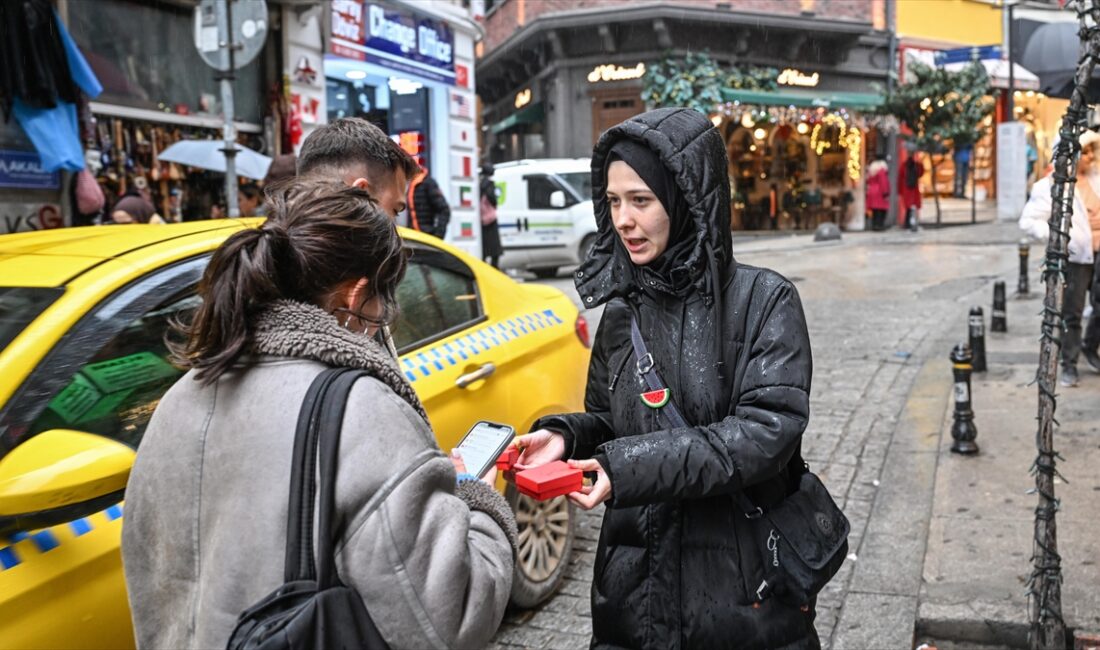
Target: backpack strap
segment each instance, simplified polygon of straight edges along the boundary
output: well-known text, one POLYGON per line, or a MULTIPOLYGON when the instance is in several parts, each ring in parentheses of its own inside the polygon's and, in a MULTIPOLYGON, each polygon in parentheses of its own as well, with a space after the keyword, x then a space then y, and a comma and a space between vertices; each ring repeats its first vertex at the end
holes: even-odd
POLYGON ((354 381, 368 373, 345 368, 330 368, 320 372, 308 390, 299 413, 292 460, 284 576, 285 583, 303 580, 331 580, 335 573, 334 569, 332 533, 334 513, 335 479, 340 432, 348 394, 354 381), (317 553, 320 562, 315 563, 313 531, 316 509, 319 519, 317 553), (320 491, 316 484, 320 475, 320 491))

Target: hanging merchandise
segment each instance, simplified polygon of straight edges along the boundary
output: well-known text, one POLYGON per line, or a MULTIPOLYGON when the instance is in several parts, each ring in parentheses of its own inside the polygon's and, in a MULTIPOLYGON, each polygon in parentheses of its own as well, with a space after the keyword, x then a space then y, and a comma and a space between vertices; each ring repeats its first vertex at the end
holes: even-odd
MULTIPOLYGON (((28 100, 20 96, 12 97, 12 111, 39 153, 42 160, 42 168, 46 171, 65 169, 76 171, 83 169, 85 164, 75 103, 79 96, 72 97, 73 101, 65 101, 68 91, 63 94, 59 92, 53 106, 41 108, 29 102, 41 102, 42 96, 38 95, 28 100)), ((95 98, 102 92, 103 88, 55 12, 50 9, 44 16, 51 22, 60 43, 69 83, 74 83, 90 97, 95 98)), ((39 4, 49 4, 42 0, 27 0, 22 3, 0 3, 0 6, 9 7, 17 4, 34 10, 35 21, 42 20, 43 14, 37 10, 39 4)), ((28 27, 39 28, 37 23, 28 27)), ((39 66, 39 72, 44 74, 43 69, 39 66)))
POLYGON ((67 58, 55 21, 53 10, 49 0, 24 0, 0 3, 0 67, 4 72, 0 76, 0 100, 5 120, 9 119, 14 101, 21 100, 25 106, 35 109, 55 108, 59 101, 75 105, 79 96, 79 90, 70 71, 71 62, 67 58))

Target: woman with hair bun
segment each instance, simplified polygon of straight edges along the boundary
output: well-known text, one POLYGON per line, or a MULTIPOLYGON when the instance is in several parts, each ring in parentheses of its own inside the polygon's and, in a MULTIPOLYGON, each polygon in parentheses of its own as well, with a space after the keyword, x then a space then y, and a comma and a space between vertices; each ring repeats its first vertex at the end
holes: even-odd
POLYGON ((202 303, 190 323, 179 325, 185 340, 173 346, 178 361, 191 369, 163 397, 145 433, 127 488, 122 553, 137 643, 140 648, 224 648, 240 613, 283 584, 291 463, 299 410, 310 384, 327 367, 351 367, 368 372, 350 391, 343 421, 336 484, 335 516, 340 532, 335 564, 342 582, 357 591, 383 638, 392 647, 480 647, 487 643, 502 619, 514 569, 516 525, 506 501, 492 488, 495 472, 477 481, 439 450, 421 403, 389 354, 371 335, 397 315, 396 291, 406 269, 406 257, 395 225, 365 191, 334 181, 296 180, 269 195, 269 218, 262 226, 233 233, 213 254, 199 288, 202 303))

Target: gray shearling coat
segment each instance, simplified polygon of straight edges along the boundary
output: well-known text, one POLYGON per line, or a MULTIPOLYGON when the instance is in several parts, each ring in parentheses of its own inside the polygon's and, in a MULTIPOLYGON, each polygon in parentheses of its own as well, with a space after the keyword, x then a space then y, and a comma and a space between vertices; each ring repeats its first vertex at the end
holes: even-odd
POLYGON ((363 367, 379 376, 358 380, 349 397, 341 437, 336 500, 337 516, 344 530, 337 552, 337 567, 343 582, 357 590, 384 639, 394 648, 480 647, 487 643, 501 621, 509 595, 514 566, 515 523, 504 499, 480 480, 457 484, 452 463, 439 449, 417 399, 378 344, 340 328, 333 317, 315 307, 284 301, 262 318, 255 347, 258 354, 206 387, 188 373, 163 397, 144 436, 128 486, 122 553, 138 648, 224 648, 239 614, 283 583, 290 468, 298 412, 309 384, 327 365, 363 367))

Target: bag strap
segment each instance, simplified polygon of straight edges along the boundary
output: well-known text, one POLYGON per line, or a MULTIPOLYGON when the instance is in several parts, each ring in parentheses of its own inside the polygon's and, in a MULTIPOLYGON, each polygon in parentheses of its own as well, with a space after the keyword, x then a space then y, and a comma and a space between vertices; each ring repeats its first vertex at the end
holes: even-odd
POLYGON ((317 573, 318 590, 323 590, 340 584, 335 564, 335 546, 340 532, 335 507, 336 486, 339 463, 339 449, 343 420, 350 391, 357 380, 367 375, 366 371, 349 369, 338 377, 331 386, 324 400, 324 411, 321 417, 319 433, 319 466, 320 482, 318 514, 317 573))
MULTIPOLYGON (((666 386, 657 372, 653 356, 648 350, 637 323, 636 317, 632 314, 631 319, 631 339, 635 355, 637 373, 642 376, 650 391, 665 390, 666 386)), ((670 395, 669 400, 659 409, 659 413, 663 415, 673 428, 685 428, 690 426, 682 416, 674 400, 670 395)), ((743 491, 734 492, 734 497, 747 518, 753 519, 758 518, 764 514, 763 509, 752 504, 743 491)))
POLYGON ((332 539, 337 458, 341 425, 348 394, 354 381, 365 375, 365 371, 342 368, 330 368, 320 372, 308 390, 299 413, 292 461, 284 577, 285 582, 317 580, 320 589, 335 577, 332 539), (316 563, 313 538, 315 510, 319 518, 316 563), (314 508, 318 493, 317 479, 320 475, 320 500, 314 508))

